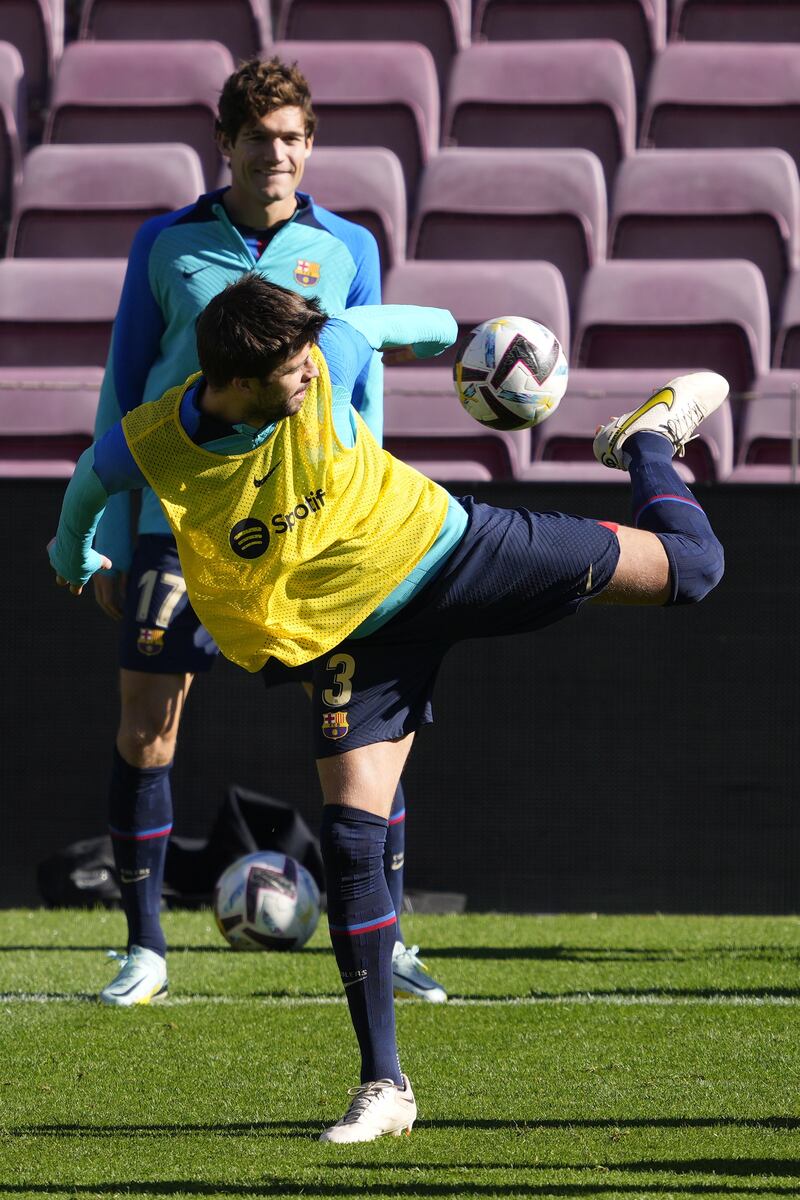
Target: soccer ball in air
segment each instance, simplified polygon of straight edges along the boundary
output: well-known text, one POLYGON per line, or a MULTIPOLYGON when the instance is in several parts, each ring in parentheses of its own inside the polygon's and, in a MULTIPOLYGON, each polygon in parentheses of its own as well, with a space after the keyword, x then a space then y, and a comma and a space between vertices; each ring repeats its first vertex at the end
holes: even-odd
POLYGON ((319 890, 314 879, 306 869, 292 857, 271 851, 259 851, 236 860, 221 874, 214 891, 213 904, 216 921, 223 936, 235 950, 293 950, 301 948, 314 932, 320 916, 319 890))
POLYGON ((506 316, 485 321, 472 331, 471 337, 457 358, 454 369, 455 387, 462 405, 471 416, 488 427, 503 430, 530 428, 540 423, 555 411, 566 390, 568 379, 568 366, 562 347, 552 331, 535 321, 524 317, 506 316))

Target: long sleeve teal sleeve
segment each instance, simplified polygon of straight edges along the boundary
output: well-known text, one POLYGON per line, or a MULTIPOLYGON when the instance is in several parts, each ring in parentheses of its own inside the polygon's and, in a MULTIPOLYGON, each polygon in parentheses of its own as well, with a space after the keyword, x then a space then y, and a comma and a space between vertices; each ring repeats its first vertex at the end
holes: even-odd
POLYGON ((84 586, 103 563, 101 557, 92 547, 95 531, 108 499, 108 494, 94 470, 94 447, 90 447, 81 455, 65 493, 56 537, 49 548, 50 562, 57 573, 75 586, 84 586))
POLYGON ((359 331, 376 351, 393 346, 404 346, 411 345, 417 358, 428 358, 441 353, 454 343, 458 335, 458 326, 451 313, 447 309, 406 305, 371 305, 351 308, 337 315, 338 319, 346 322, 359 331))

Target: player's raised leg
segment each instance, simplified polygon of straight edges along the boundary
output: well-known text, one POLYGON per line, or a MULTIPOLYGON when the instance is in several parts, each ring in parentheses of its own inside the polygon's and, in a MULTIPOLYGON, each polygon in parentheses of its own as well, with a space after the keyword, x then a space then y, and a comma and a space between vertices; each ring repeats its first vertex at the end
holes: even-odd
POLYGON ((700 601, 720 580, 724 567, 723 551, 700 504, 681 479, 672 462, 674 454, 681 455, 699 424, 728 398, 728 382, 718 373, 703 371, 674 378, 631 412, 615 419, 597 432, 593 450, 599 461, 612 468, 630 471, 634 528, 619 528, 620 558, 612 581, 596 600, 607 603, 684 604, 700 601))
POLYGON ((392 967, 392 952, 396 937, 396 917, 384 871, 383 859, 388 819, 394 793, 414 735, 410 735, 398 741, 373 743, 333 757, 319 759, 317 763, 325 801, 321 831, 321 844, 327 884, 329 930, 361 1054, 361 1085, 350 1092, 353 1098, 342 1119, 322 1134, 322 1141, 345 1142, 371 1141, 382 1135, 409 1131, 416 1117, 416 1106, 409 1081, 401 1072, 396 1043, 392 967))

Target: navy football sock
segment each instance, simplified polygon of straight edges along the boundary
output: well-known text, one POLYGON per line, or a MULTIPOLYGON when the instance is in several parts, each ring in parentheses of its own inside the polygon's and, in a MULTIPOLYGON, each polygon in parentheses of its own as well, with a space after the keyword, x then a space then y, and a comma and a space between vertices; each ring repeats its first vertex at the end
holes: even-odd
POLYGON ((333 948, 344 986, 352 1021, 361 1052, 361 1083, 388 1078, 399 1084, 402 1080, 397 1054, 392 976, 392 951, 395 939, 396 918, 383 870, 383 857, 387 820, 362 810, 338 805, 326 805, 323 810, 320 839, 326 876, 329 926, 333 948))
POLYGON ((396 940, 403 942, 400 919, 403 904, 404 886, 405 823, 405 800, 402 782, 398 782, 390 813, 383 859, 385 876, 397 919, 396 930, 396 940))
POLYGON ((654 432, 639 432, 628 438, 625 445, 632 485, 633 525, 654 532, 663 544, 669 561, 672 589, 670 604, 693 603, 703 598, 721 579, 724 566, 723 551, 701 506, 679 476, 672 461, 673 445, 666 437, 654 432))
POLYGON ((166 942, 160 924, 160 912, 164 869, 168 840, 172 827, 172 803, 169 776, 171 766, 138 769, 124 761, 115 746, 110 789, 109 826, 124 910, 128 924, 128 947, 138 945, 166 956, 166 942))

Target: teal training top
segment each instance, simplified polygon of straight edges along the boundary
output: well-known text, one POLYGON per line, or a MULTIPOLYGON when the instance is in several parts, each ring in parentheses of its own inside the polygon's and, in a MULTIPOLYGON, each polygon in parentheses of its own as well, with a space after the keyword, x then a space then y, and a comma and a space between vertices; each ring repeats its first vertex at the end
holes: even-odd
MULTIPOLYGON (((131 250, 101 391, 94 437, 98 439, 132 408, 156 399, 199 369, 195 339, 195 318, 215 295, 247 271, 260 271, 271 281, 318 300, 324 311, 333 315, 353 306, 380 304, 380 274, 377 244, 369 231, 316 205, 310 196, 297 192, 298 206, 292 218, 267 231, 253 231, 234 226, 224 208, 224 189, 202 196, 189 207, 147 221, 137 233, 131 250)), ((132 547, 129 492, 112 496, 97 532, 96 547, 114 561, 115 570, 126 571, 131 563, 132 547)), ((382 438, 382 362, 374 354, 354 387, 353 403, 379 442, 382 438)), ((170 535, 169 526, 151 489, 143 491, 138 532, 170 535)))

